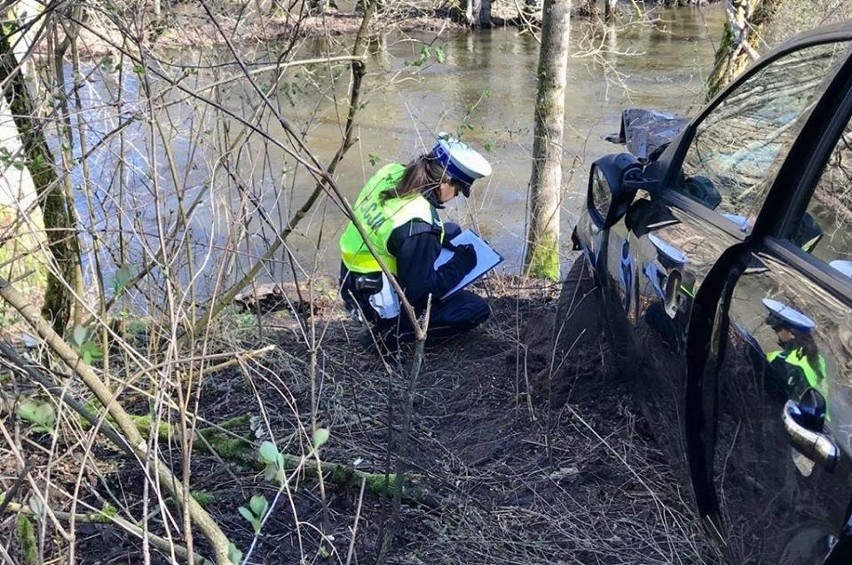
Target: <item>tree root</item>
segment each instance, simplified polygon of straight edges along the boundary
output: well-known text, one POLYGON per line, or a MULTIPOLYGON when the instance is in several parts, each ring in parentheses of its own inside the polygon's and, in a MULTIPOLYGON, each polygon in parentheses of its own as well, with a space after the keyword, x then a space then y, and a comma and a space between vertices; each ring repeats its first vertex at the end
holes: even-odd
MULTIPOLYGON (((140 538, 147 538, 151 544, 167 554, 173 553, 179 558, 188 559, 189 554, 186 548, 143 529, 129 521, 105 511, 97 511, 84 514, 78 513, 73 515, 67 512, 55 511, 53 513, 58 519, 70 521, 72 517, 75 522, 95 524, 115 524, 130 533, 140 538)), ((38 562, 35 538, 32 532, 32 525, 28 517, 34 515, 32 509, 25 505, 9 501, 7 508, 8 512, 15 512, 19 513, 18 523, 19 537, 21 536, 21 528, 20 524, 29 522, 31 541, 20 540, 24 551, 24 560, 26 564, 38 562), (26 545, 31 542, 32 548, 26 545), (34 558, 27 556, 33 554, 34 558)), ((200 565, 205 565, 212 562, 195 553, 194 555, 195 562, 200 565)))
MULTIPOLYGON (((248 423, 249 416, 237 416, 218 425, 198 430, 193 445, 196 450, 217 456, 221 459, 260 470, 265 466, 258 458, 258 446, 248 439, 236 435, 228 430, 248 423)), ((376 473, 359 470, 345 464, 329 462, 320 462, 320 471, 324 480, 344 488, 359 489, 363 480, 367 490, 375 495, 392 497, 400 480, 397 474, 376 473)), ((438 502, 425 488, 418 484, 418 477, 409 475, 402 482, 403 497, 406 501, 433 507, 439 506, 438 502)), ((301 456, 282 453, 284 471, 291 471, 301 467, 304 476, 317 478, 318 474, 316 465, 306 464, 301 456)), ((179 427, 164 421, 160 421, 157 428, 158 439, 165 442, 173 441, 179 437, 179 427)), ((141 432, 147 436, 152 428, 150 416, 130 416, 141 432)))

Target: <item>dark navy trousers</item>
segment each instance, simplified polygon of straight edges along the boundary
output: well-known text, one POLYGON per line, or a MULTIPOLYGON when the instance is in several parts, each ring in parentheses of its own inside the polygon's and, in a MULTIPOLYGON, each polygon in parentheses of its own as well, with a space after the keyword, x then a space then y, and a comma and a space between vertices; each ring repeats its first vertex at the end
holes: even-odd
MULTIPOLYGON (((437 300, 432 303, 429 325, 427 331, 427 342, 443 341, 448 338, 462 334, 476 327, 488 319, 490 312, 490 308, 485 300, 472 292, 461 290, 444 301, 437 300)), ((395 339, 401 343, 414 341, 415 335, 407 315, 403 311, 398 317, 390 319, 381 319, 369 303, 369 293, 357 291, 352 274, 342 267, 341 276, 341 295, 348 309, 358 311, 381 337, 386 341, 395 339)), ((419 317, 423 314, 424 308, 417 312, 419 317)))

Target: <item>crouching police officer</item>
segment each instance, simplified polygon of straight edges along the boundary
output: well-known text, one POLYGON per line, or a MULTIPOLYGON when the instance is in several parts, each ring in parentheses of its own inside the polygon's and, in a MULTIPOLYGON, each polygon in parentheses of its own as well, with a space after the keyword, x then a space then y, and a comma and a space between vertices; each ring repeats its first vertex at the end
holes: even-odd
MULTIPOLYGON (((458 291, 445 300, 439 299, 459 283, 476 264, 476 253, 471 245, 454 246, 449 242, 460 230, 456 224, 443 224, 436 212, 461 192, 467 198, 474 180, 491 175, 491 166, 482 155, 461 142, 441 134, 431 152, 416 158, 407 165, 389 164, 373 175, 362 189, 353 208, 354 216, 360 223, 377 253, 398 281, 419 317, 425 311, 428 297, 432 296, 428 334, 430 341, 460 334, 477 326, 488 318, 489 308, 484 299, 467 291, 458 291), (443 246, 456 252, 450 260, 437 269, 433 266, 443 246)), ((383 340, 387 349, 394 349, 398 342, 413 341, 414 333, 406 314, 400 312, 399 298, 351 221, 340 239, 341 257, 341 295, 349 311, 372 325, 376 336, 383 340)))

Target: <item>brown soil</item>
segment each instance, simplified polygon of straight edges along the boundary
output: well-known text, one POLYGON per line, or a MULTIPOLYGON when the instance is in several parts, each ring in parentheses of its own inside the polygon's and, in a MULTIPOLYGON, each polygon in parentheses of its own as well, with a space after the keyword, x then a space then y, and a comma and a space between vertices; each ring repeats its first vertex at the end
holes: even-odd
MULTIPOLYGON (((359 484, 324 483, 324 497, 316 478, 304 475, 279 497, 250 558, 251 563, 347 562, 352 532, 356 530, 351 563, 376 563, 385 531, 396 523, 396 534, 388 550, 386 563, 542 564, 547 563, 697 563, 697 525, 688 508, 691 495, 672 474, 662 451, 656 446, 626 384, 608 368, 608 345, 591 308, 575 316, 569 329, 587 326, 593 331, 572 347, 563 340, 558 349, 571 349, 568 355, 553 355, 553 329, 559 288, 512 278, 499 278, 483 283, 478 292, 488 296, 494 312, 487 325, 457 341, 428 349, 415 388, 411 429, 404 466, 416 482, 403 499, 398 519, 393 518, 391 497, 369 491, 359 498, 359 484), (327 561, 318 557, 322 551, 333 554, 327 561)), ((300 322, 321 336, 317 391, 318 425, 329 428, 332 436, 322 450, 322 459, 381 474, 397 461, 412 351, 402 351, 402 364, 388 367, 358 344, 362 329, 346 318, 331 292, 318 299, 313 320, 284 311, 265 315, 262 339, 246 326, 242 345, 252 350, 268 342, 279 346, 278 353, 245 371, 227 370, 205 380, 199 413, 213 423, 248 415, 256 421, 231 430, 244 438, 274 438, 282 452, 303 453, 310 424, 311 389, 308 377, 308 358, 300 322)), ((255 494, 264 494, 272 504, 277 491, 251 463, 195 452, 192 463, 193 490, 213 495, 208 507, 235 545, 246 552, 253 540, 252 526, 236 511, 255 494)), ((104 447, 98 454, 111 463, 100 480, 92 475, 80 497, 100 508, 98 498, 114 496, 139 516, 142 481, 137 466, 104 447)), ((111 524, 80 524, 77 532, 82 563, 140 563, 140 542, 111 524)), ((2 539, 13 540, 13 517, 3 516, 2 539)), ((72 483, 74 468, 55 471, 53 481, 72 483)), ((27 451, 38 460, 36 444, 47 445, 37 434, 27 451)), ((209 553, 202 537, 196 534, 196 551, 209 553)), ((167 459, 180 460, 178 451, 165 446, 167 459)), ((154 562, 169 562, 168 556, 154 551, 154 562)), ((4 477, 15 474, 8 457, 4 477)))

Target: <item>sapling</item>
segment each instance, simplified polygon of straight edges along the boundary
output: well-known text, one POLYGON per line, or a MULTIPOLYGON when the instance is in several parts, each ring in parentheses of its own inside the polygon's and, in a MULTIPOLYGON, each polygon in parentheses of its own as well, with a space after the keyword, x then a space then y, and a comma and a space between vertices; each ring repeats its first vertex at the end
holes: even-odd
POLYGON ((263 441, 258 452, 258 458, 260 462, 264 464, 264 476, 266 480, 282 484, 284 480, 284 460, 283 456, 272 442, 268 441, 263 441))
POLYGON ((253 495, 249 502, 249 507, 241 506, 238 509, 239 513, 252 524, 255 534, 259 533, 262 525, 263 519, 268 510, 268 501, 263 495, 253 495))

